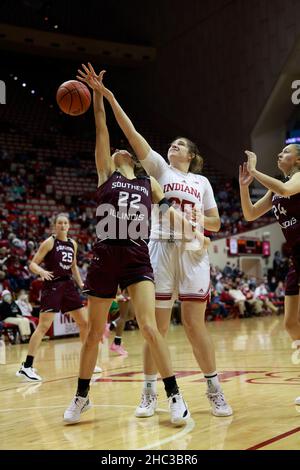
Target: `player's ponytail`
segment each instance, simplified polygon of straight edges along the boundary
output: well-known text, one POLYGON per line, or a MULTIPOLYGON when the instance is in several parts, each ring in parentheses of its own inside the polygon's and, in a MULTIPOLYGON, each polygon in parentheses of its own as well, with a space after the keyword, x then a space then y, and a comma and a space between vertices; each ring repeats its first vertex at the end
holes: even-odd
POLYGON ((174 140, 182 139, 186 141, 188 148, 189 152, 192 156, 192 159, 190 163, 188 171, 196 174, 200 174, 202 172, 203 166, 203 158, 200 154, 200 152, 197 146, 194 142, 189 139, 185 137, 178 137, 174 140))
POLYGON ((199 153, 195 153, 193 157, 190 164, 189 168, 189 172, 196 173, 194 174, 198 174, 202 173, 203 165, 203 158, 199 153))

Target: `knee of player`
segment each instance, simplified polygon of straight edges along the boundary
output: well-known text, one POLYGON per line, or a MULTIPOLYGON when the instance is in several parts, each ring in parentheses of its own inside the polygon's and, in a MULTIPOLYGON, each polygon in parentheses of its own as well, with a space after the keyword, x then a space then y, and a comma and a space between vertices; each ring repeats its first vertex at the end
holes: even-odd
POLYGON ((100 342, 102 338, 103 334, 104 333, 100 331, 96 331, 92 329, 90 329, 87 336, 86 342, 89 344, 96 344, 100 342))
POLYGON ((169 325, 162 325, 164 326, 159 326, 158 328, 161 335, 164 337, 166 336, 169 328, 169 325))
POLYGON ((157 340, 157 336, 159 335, 158 329, 148 323, 144 323, 143 325, 140 325, 140 329, 141 333, 147 342, 153 342, 153 343, 157 340))
POLYGON ((87 330, 88 326, 88 322, 84 319, 80 319, 82 320, 76 321, 76 322, 78 326, 81 331, 86 330, 87 330))
POLYGON ((37 330, 44 335, 46 334, 49 329, 51 325, 51 322, 50 324, 48 323, 44 323, 40 321, 37 327, 37 330))

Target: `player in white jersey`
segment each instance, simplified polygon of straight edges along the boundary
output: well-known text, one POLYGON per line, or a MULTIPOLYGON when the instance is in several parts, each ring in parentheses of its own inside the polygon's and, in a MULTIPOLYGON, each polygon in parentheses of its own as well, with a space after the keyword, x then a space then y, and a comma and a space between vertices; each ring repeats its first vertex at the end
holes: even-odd
MULTIPOLYGON (((186 244, 177 239, 176 233, 165 232, 165 227, 159 225, 159 221, 155 218, 152 222, 151 239, 149 246, 150 255, 155 277, 156 291, 156 316, 159 329, 162 334, 166 335, 169 326, 173 302, 177 297, 181 302, 182 322, 187 336, 193 349, 194 355, 206 379, 207 385, 207 396, 211 405, 212 413, 216 416, 228 416, 232 414, 232 410, 226 401, 218 379, 216 368, 214 347, 205 325, 205 313, 207 301, 209 297, 210 273, 209 259, 206 250, 187 249, 186 244)), ((171 199, 183 210, 185 205, 202 207, 204 214, 204 228, 210 231, 218 231, 220 227, 220 220, 212 189, 208 179, 197 173, 201 171, 203 161, 195 144, 186 138, 177 138, 171 145, 168 151, 169 165, 159 154, 152 150, 147 141, 136 130, 134 126, 115 98, 112 92, 102 84, 103 94, 110 104, 118 123, 143 166, 150 175, 156 178, 163 188, 166 198, 171 199)), ((157 370, 149 349, 145 344, 144 359, 144 368, 145 378, 141 402, 134 413, 138 417, 148 417, 154 414, 157 404, 156 386, 157 376, 157 370)))

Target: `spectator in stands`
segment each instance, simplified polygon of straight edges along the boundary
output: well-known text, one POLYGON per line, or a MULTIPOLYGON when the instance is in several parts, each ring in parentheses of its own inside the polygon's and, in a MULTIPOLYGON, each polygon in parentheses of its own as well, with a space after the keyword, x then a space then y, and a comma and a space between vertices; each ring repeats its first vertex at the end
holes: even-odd
POLYGON ((267 311, 271 311, 273 313, 277 313, 278 309, 272 302, 269 298, 269 292, 267 287, 264 281, 262 281, 255 290, 254 294, 254 298, 257 299, 261 300, 263 302, 263 306, 267 311))
POLYGON ((245 296, 246 300, 245 304, 246 304, 247 313, 248 313, 250 317, 253 313, 255 316, 259 316, 261 314, 263 307, 263 301, 257 298, 255 298, 254 293, 249 287, 247 283, 242 286, 242 291, 245 296))
POLYGON ((223 275, 226 277, 231 277, 232 273, 232 268, 230 262, 227 262, 225 267, 223 271, 223 275))
POLYGON ((30 303, 28 298, 28 294, 23 290, 21 290, 18 295, 18 299, 17 299, 16 303, 20 309, 23 316, 25 316, 29 320, 32 332, 35 330, 39 322, 39 318, 32 316, 33 309, 32 305, 30 303))
POLYGON ((274 293, 276 289, 277 285, 277 281, 275 276, 272 276, 269 282, 268 281, 268 285, 270 292, 274 293))
POLYGON ((279 281, 277 286, 275 290, 275 296, 279 301, 283 301, 284 299, 285 294, 285 290, 284 283, 281 281, 279 281))
POLYGON ((233 288, 229 289, 229 295, 233 298, 234 302, 234 305, 238 306, 240 317, 244 317, 245 313, 245 308, 246 310, 245 304, 246 298, 242 291, 241 291, 236 283, 233 283, 232 287, 233 288))
POLYGON ((2 293, 2 301, 0 304, 0 320, 12 324, 17 325, 20 332, 21 341, 26 343, 31 334, 30 325, 28 319, 22 316, 22 312, 17 304, 13 299, 11 292, 5 289, 2 293))
POLYGON ((228 318, 229 314, 229 312, 224 302, 221 301, 221 298, 219 294, 215 288, 211 292, 211 298, 209 306, 211 307, 212 318, 206 318, 211 320, 218 319, 223 319, 228 318))
POLYGON ((215 288, 218 294, 221 294, 224 289, 224 285, 221 278, 219 278, 216 283, 215 286, 215 288))

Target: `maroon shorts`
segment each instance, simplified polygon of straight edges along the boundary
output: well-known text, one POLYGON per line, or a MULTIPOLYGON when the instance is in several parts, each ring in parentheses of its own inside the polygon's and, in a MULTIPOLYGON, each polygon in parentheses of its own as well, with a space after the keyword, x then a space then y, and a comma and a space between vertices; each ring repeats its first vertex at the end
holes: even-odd
POLYGON ((286 279, 286 284, 285 295, 289 296, 294 295, 299 295, 300 281, 300 267, 296 261, 297 260, 290 259, 290 266, 286 279))
POLYGON ((60 312, 64 313, 73 311, 79 309, 83 307, 83 303, 72 279, 61 281, 45 281, 42 289, 41 300, 41 312, 47 312, 51 313, 60 312))
POLYGON ((116 243, 116 241, 97 242, 94 246, 93 251, 94 256, 89 267, 85 285, 83 292, 89 295, 102 298, 115 298, 118 286, 123 290, 129 286, 138 282, 146 280, 154 281, 154 277, 149 255, 147 243, 139 241, 139 245, 133 243, 121 245, 116 243))

